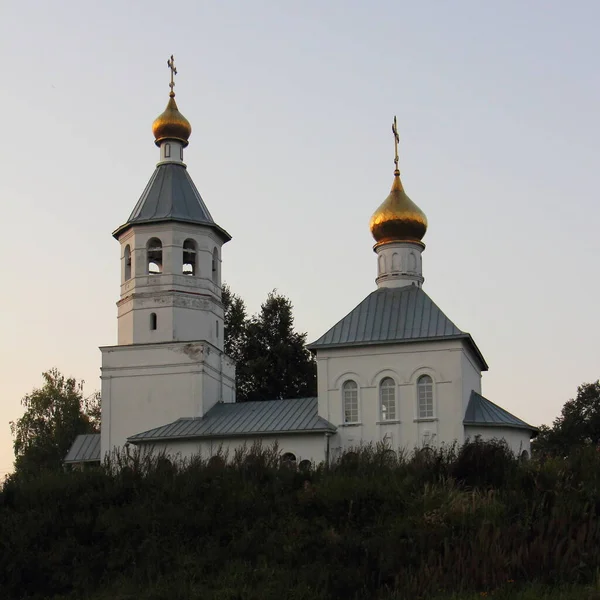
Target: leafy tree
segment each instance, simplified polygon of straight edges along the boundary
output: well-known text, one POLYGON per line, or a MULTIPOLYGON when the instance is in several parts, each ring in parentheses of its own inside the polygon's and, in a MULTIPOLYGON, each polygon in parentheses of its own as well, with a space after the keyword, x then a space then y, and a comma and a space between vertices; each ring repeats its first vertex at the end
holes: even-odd
POLYGON ((584 383, 578 387, 576 398, 568 400, 562 408, 561 415, 554 420, 552 427, 544 426, 540 427, 538 436, 534 443, 533 448, 537 453, 566 454, 575 447, 582 446, 593 446, 600 447, 600 380, 592 383, 584 383))
POLYGON ((247 312, 244 301, 239 296, 232 292, 228 285, 224 284, 222 288, 222 300, 224 307, 224 312, 225 336, 224 343, 225 353, 236 361, 240 361, 243 355, 244 340, 247 334, 247 323, 248 319, 247 312))
POLYGON ((65 378, 56 368, 43 373, 44 385, 24 397, 21 401, 26 410, 22 417, 15 422, 10 423, 11 432, 14 437, 15 468, 17 473, 34 474, 42 470, 60 468, 63 460, 77 434, 96 432, 100 428, 100 397, 98 393, 87 397, 83 397, 83 382, 70 378, 65 378))
POLYGON ((304 397, 316 395, 316 363, 313 356, 306 348, 306 334, 294 331, 293 307, 290 300, 274 291, 269 294, 258 314, 248 318, 243 300, 224 285, 223 301, 225 305, 225 348, 227 353, 237 361, 237 401, 267 400, 304 397))

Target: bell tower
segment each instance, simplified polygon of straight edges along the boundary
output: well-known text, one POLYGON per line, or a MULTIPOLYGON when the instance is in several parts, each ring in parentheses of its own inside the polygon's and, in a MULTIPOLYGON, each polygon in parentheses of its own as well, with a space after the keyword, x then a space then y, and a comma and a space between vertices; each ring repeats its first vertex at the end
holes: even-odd
POLYGON ((112 233, 120 245, 120 297, 117 303, 118 331, 117 346, 102 348, 102 454, 125 443, 127 437, 183 417, 200 417, 217 402, 232 402, 235 396, 235 365, 224 353, 224 311, 221 298, 221 250, 232 237, 215 222, 189 174, 182 156, 191 136, 191 125, 178 109, 174 92, 176 69, 173 56, 166 62, 170 70, 170 91, 167 107, 154 121, 152 130, 160 155, 156 168, 127 221, 112 233))
POLYGON ((152 176, 128 220, 112 234, 121 244, 121 285, 118 306, 118 345, 179 341, 206 340, 223 350, 223 308, 221 302, 221 247, 232 238, 227 232, 216 224, 192 180, 183 161, 183 153, 191 134, 190 122, 179 112, 175 99, 173 77, 177 72, 172 58, 167 62, 171 71, 170 96, 166 110, 154 120, 153 129, 156 144, 160 150, 160 159, 152 176))

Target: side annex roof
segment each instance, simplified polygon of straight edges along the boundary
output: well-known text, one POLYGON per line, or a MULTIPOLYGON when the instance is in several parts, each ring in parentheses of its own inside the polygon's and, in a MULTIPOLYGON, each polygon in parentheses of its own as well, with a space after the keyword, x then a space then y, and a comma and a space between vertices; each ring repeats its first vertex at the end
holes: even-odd
POLYGON ((80 463, 85 462, 100 462, 100 433, 96 434, 81 434, 76 437, 63 462, 66 464, 80 463))
POLYGON ((399 288, 381 288, 374 291, 340 321, 314 342, 308 345, 308 349, 316 351, 320 349, 353 346, 459 339, 464 339, 479 361, 483 372, 489 369, 482 354, 470 334, 462 331, 449 319, 421 288, 414 286, 406 286, 399 288))
POLYGON ((538 429, 530 425, 474 391, 471 391, 469 402, 464 417, 463 424, 467 426, 494 427, 509 427, 530 430, 534 436, 537 435, 538 429))
POLYGON ((318 433, 335 433, 336 427, 318 415, 318 402, 316 398, 309 398, 233 403, 218 403, 208 411, 203 418, 181 418, 171 423, 129 437, 128 442, 134 443, 170 440, 238 437, 283 434, 318 433))

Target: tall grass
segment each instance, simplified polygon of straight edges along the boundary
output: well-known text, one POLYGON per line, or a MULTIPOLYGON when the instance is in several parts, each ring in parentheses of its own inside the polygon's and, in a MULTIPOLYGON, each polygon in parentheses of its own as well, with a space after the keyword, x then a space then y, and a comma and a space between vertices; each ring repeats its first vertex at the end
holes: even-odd
POLYGON ((33 479, 9 478, 0 492, 0 598, 60 598, 95 599, 164 598, 264 599, 376 598, 394 600, 435 597, 452 594, 500 594, 533 581, 542 586, 589 585, 597 581, 600 564, 600 454, 592 449, 581 450, 566 458, 519 462, 502 443, 473 441, 464 445, 396 454, 383 446, 357 448, 328 467, 316 466, 302 472, 281 463, 278 449, 257 444, 215 461, 199 457, 177 462, 159 454, 115 454, 105 467, 78 472, 44 473, 33 479))

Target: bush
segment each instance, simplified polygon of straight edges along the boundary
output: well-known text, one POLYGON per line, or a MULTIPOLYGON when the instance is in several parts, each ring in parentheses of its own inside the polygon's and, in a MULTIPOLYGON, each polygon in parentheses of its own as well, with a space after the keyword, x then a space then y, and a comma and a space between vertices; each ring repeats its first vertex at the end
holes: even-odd
POLYGON ((216 460, 172 461, 161 455, 116 454, 105 467, 81 472, 47 473, 36 479, 8 478, 0 493, 0 599, 84 598, 89 600, 142 598, 287 599, 410 599, 515 588, 536 580, 540 585, 587 584, 594 582, 600 565, 600 456, 589 449, 564 458, 524 462, 517 461, 502 443, 475 440, 464 445, 406 453, 391 453, 389 448, 366 446, 340 458, 329 468, 314 466, 296 469, 282 463, 278 449, 255 445, 216 460))

